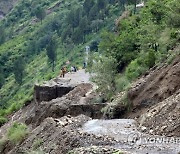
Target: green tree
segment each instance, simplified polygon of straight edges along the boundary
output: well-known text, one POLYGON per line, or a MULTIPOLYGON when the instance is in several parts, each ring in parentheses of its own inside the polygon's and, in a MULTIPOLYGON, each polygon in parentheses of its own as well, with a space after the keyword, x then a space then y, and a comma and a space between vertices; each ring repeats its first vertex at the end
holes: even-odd
POLYGON ((104 9, 106 7, 107 3, 107 1, 105 0, 98 0, 97 2, 97 6, 99 10, 104 9))
POLYGON ((41 20, 41 24, 42 24, 42 20, 45 18, 46 14, 45 10, 40 6, 38 6, 35 11, 35 14, 37 18, 41 20))
POLYGON ((179 28, 180 26, 180 3, 176 0, 174 1, 169 4, 170 10, 168 13, 168 17, 167 15, 168 19, 167 20, 168 24, 172 26, 172 27, 179 28))
POLYGON ((94 3, 95 5, 94 0, 85 0, 85 3, 84 1, 83 7, 85 11, 87 14, 88 15, 91 9, 94 5, 94 3))
POLYGON ((62 42, 66 42, 68 37, 72 37, 71 36, 73 32, 71 31, 73 31, 71 26, 69 25, 64 27, 63 28, 63 32, 62 30, 61 36, 62 42))
POLYGON ((72 36, 72 39, 75 44, 79 44, 83 42, 83 40, 84 34, 80 28, 76 28, 72 36))
POLYGON ((56 51, 57 47, 57 43, 55 37, 52 37, 50 40, 50 41, 46 49, 48 58, 50 62, 52 65, 52 71, 54 72, 56 58, 57 56, 56 51))
POLYGON ((126 0, 118 0, 119 5, 122 11, 125 11, 125 8, 126 0))
POLYGON ((37 44, 35 40, 31 40, 28 45, 27 48, 27 55, 30 56, 36 53, 37 49, 37 44))
POLYGON ((79 29, 81 29, 81 30, 83 34, 83 42, 85 42, 85 37, 87 33, 88 25, 88 20, 86 15, 85 17, 84 17, 80 20, 79 29))
POLYGON ((137 10, 136 6, 138 2, 141 2, 138 0, 127 0, 127 3, 130 4, 134 5, 134 14, 136 14, 136 10, 137 10))
POLYGON ((71 10, 67 17, 67 23, 72 26, 73 30, 73 32, 75 28, 79 26, 79 23, 82 17, 82 8, 81 7, 79 8, 75 8, 71 10))
POLYGON ((13 66, 14 76, 15 74, 15 79, 18 84, 22 84, 23 76, 24 76, 25 66, 25 62, 23 58, 24 57, 18 57, 14 62, 13 66))
POLYGON ((97 5, 94 5, 91 9, 89 13, 89 18, 91 21, 97 19, 98 13, 99 13, 97 5))
POLYGON ((93 62, 92 73, 93 71, 96 75, 93 77, 93 81, 98 85, 98 91, 102 93, 106 99, 110 99, 110 98, 114 93, 116 89, 115 88, 115 78, 116 74, 117 60, 112 57, 98 56, 97 60, 93 59, 93 61, 95 60, 94 64, 93 62))

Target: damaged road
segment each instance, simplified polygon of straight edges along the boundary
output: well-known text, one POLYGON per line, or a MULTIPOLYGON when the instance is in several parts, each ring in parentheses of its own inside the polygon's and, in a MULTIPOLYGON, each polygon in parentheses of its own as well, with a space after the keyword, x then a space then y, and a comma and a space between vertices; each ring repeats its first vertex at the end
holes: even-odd
POLYGON ((39 151, 43 153, 52 154, 67 154, 65 153, 74 154, 114 154, 118 153, 131 154, 177 154, 180 150, 179 126, 174 127, 170 127, 166 121, 170 121, 173 125, 179 122, 178 118, 179 110, 179 93, 178 89, 173 96, 166 98, 160 103, 153 105, 145 112, 134 119, 130 118, 105 120, 101 119, 103 116, 101 110, 108 104, 102 103, 97 104, 92 101, 95 96, 94 91, 94 85, 89 80, 89 74, 86 74, 83 69, 75 74, 68 74, 66 79, 57 78, 49 82, 47 82, 35 89, 35 99, 30 103, 10 117, 10 121, 0 128, 0 137, 3 138, 7 131, 14 122, 19 122, 24 123, 28 126, 29 134, 19 145, 10 146, 6 145, 4 149, 0 149, 0 153, 4 154, 8 153, 9 154, 30 153, 39 151), (59 85, 60 90, 69 89, 68 91, 64 92, 61 91, 61 95, 55 95, 51 98, 52 91, 57 91, 59 85), (48 101, 39 99, 38 102, 36 97, 43 98, 41 91, 47 94, 46 98, 48 101), (162 118, 168 111, 169 117, 164 119, 162 118), (169 127, 163 127, 160 120, 162 120, 164 125, 169 127), (177 128, 174 130, 169 128, 177 128), (76 81, 74 77, 78 78, 76 81))

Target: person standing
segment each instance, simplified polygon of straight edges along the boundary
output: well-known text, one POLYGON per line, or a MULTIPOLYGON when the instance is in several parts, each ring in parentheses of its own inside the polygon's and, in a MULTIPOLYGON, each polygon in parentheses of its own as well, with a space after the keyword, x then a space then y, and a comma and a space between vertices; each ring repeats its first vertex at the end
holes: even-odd
POLYGON ((61 69, 61 73, 60 77, 63 77, 64 79, 66 72, 67 72, 66 67, 63 66, 61 69))

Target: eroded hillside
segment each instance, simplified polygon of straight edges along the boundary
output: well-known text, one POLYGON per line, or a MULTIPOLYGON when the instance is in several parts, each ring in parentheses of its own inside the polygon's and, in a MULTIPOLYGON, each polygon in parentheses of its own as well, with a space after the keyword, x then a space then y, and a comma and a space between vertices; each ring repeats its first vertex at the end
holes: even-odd
MULTIPOLYGON (((144 152, 158 154, 164 153, 169 154, 176 154, 180 151, 179 146, 179 110, 179 88, 173 93, 163 100, 157 101, 147 106, 134 104, 134 111, 127 114, 119 113, 125 117, 133 118, 135 119, 117 119, 105 120, 103 119, 102 109, 108 104, 104 103, 96 103, 92 101, 100 96, 94 91, 95 86, 85 78, 82 78, 77 81, 74 76, 78 77, 79 75, 88 77, 88 75, 83 74, 83 69, 74 74, 68 74, 66 79, 56 78, 41 85, 36 85, 35 88, 34 101, 30 102, 27 102, 26 106, 17 112, 9 116, 9 122, 0 128, 0 134, 1 138, 0 147, 1 153, 6 154, 30 153, 35 152, 42 152, 55 154, 78 153, 86 153, 90 154, 94 153, 101 154, 107 153, 108 154, 116 153, 143 154, 144 152), (25 123, 27 126, 28 132, 21 141, 16 143, 15 146, 8 136, 9 129, 16 123, 25 123), (155 144, 150 139, 155 138, 162 141, 155 144), (52 91, 56 91, 59 95, 54 96, 52 91), (162 142, 165 138, 166 142, 162 142), (175 142, 171 142, 173 138, 175 142)), ((154 77, 154 72, 163 73, 162 69, 168 71, 174 71, 173 75, 178 74, 179 70, 178 69, 180 62, 178 57, 173 64, 153 70, 146 78, 154 77)), ((144 90, 149 86, 156 88, 156 84, 150 84, 157 80, 152 80, 149 84, 144 86, 144 90)), ((178 78, 173 78, 175 87, 180 84, 178 78)), ((146 95, 141 99, 154 99, 150 95, 146 95)), ((137 97, 142 94, 140 92, 135 96, 137 97)), ((168 77, 163 78, 167 80, 172 76, 168 77)), ((138 81, 141 81, 145 78, 143 77, 138 81)), ((131 93, 135 86, 132 86, 131 93)), ((143 85, 148 82, 142 82, 143 85)), ((119 109, 115 112, 121 112, 119 109)))

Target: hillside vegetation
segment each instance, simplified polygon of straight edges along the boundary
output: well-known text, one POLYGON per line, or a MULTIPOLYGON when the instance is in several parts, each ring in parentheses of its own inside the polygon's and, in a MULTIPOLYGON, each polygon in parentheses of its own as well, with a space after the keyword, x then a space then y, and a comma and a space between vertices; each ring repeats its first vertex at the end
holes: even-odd
MULTIPOLYGON (((45 80, 48 80, 59 75, 59 71, 62 65, 69 61, 74 65, 82 67, 84 60, 85 45, 90 45, 91 50, 97 51, 100 38, 100 34, 103 29, 106 29, 112 31, 114 26, 115 20, 126 9, 132 10, 126 6, 133 4, 133 2, 129 0, 128 3, 121 3, 121 1, 99 0, 96 1, 92 0, 44 0, 35 0, 37 1, 30 0, 24 1, 20 0, 14 7, 5 17, 4 19, 0 21, 0 99, 0 104, 1 108, 0 112, 0 116, 3 117, 22 107, 24 103, 32 99, 34 83, 38 83, 45 80)), ((4 5, 3 9, 7 11, 9 6, 7 7, 4 5)), ((6 120, 2 117, 2 123, 6 120)))
POLYGON ((75 65, 81 67, 84 61, 85 52, 85 46, 88 45, 91 47, 91 57, 89 63, 90 70, 98 75, 93 79, 98 84, 100 92, 107 101, 117 92, 126 90, 132 81, 152 67, 166 61, 170 63, 175 56, 179 53, 179 44, 180 34, 179 29, 180 23, 179 19, 180 15, 179 11, 180 7, 178 0, 164 0, 160 1, 154 0, 145 1, 145 7, 141 9, 135 7, 139 1, 127 0, 129 1, 119 0, 35 0, 20 1, 15 6, 0 23, 0 99, 0 104, 1 108, 0 113, 0 120, 3 123, 7 121, 4 117, 22 107, 25 103, 32 99, 34 83, 39 83, 45 80, 48 80, 59 75, 59 71, 62 65, 66 65, 66 61, 71 61, 71 65, 75 65))
POLYGON ((165 63, 170 64, 174 58, 180 54, 180 5, 177 0, 160 0, 162 1, 155 0, 151 0, 146 2, 145 7, 140 10, 137 10, 136 14, 132 14, 126 10, 123 14, 117 21, 116 34, 105 30, 102 34, 102 40, 99 46, 99 53, 92 54, 92 59, 96 59, 95 65, 90 61, 93 67, 92 71, 98 73, 94 80, 99 86, 99 91, 103 94, 106 99, 110 99, 114 93, 122 91, 127 90, 131 82, 138 78, 140 75, 145 74, 148 70, 163 64, 165 63))

